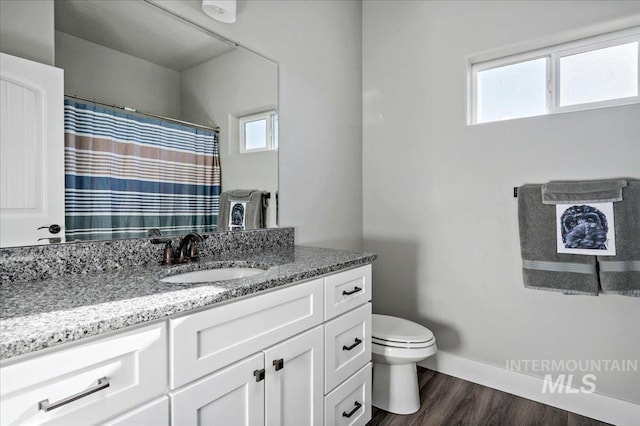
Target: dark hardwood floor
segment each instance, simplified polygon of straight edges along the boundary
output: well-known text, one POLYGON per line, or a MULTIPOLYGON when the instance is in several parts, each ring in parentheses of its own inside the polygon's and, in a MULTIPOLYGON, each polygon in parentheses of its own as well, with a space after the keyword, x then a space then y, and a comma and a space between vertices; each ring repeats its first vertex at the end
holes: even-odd
POLYGON ((608 424, 523 398, 457 378, 418 367, 421 407, 419 411, 411 415, 396 415, 373 407, 373 417, 367 426, 487 426, 491 425, 504 426, 607 426, 608 424))

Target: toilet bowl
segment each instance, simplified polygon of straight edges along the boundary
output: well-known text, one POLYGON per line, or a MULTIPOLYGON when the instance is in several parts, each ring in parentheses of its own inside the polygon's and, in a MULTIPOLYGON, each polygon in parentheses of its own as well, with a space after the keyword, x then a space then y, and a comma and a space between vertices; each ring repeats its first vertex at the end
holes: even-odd
POLYGON ((435 338, 430 330, 416 323, 400 318, 385 315, 373 314, 372 329, 373 388, 372 393, 372 404, 376 407, 397 414, 410 414, 415 412, 420 408, 419 391, 417 379, 416 363, 423 360, 437 352, 435 338))

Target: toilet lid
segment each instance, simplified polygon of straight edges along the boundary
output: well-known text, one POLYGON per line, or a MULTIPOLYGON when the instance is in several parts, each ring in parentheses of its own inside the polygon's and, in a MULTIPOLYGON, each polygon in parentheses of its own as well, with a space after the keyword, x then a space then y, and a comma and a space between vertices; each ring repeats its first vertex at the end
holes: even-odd
POLYGON ((404 319, 386 315, 372 314, 372 336, 374 339, 394 342, 407 342, 411 343, 426 342, 430 341, 434 339, 433 333, 428 329, 417 323, 404 319))
POLYGON ((435 338, 427 342, 400 342, 387 340, 383 340, 372 337, 372 348, 376 346, 380 346, 393 348, 416 349, 422 349, 436 346, 435 338))

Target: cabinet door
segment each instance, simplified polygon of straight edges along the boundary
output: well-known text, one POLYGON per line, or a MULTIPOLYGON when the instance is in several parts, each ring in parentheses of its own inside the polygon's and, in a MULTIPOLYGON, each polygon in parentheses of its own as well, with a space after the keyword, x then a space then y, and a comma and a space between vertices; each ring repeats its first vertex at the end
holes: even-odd
POLYGON ((42 244, 48 244, 51 237, 59 237, 64 242, 64 230, 55 234, 49 232, 49 226, 55 224, 64 229, 64 187, 63 70, 25 59, 5 54, 0 55, 0 247, 42 244))
POLYGON ((212 425, 257 426, 264 424, 264 409, 265 381, 258 373, 264 369, 264 356, 261 352, 184 387, 178 391, 170 393, 171 403, 171 425, 176 426, 212 425))
POLYGON ((319 326, 311 330, 289 339, 264 351, 265 355, 266 381, 266 426, 289 425, 293 426, 314 425, 322 425, 323 418, 323 326, 319 326))

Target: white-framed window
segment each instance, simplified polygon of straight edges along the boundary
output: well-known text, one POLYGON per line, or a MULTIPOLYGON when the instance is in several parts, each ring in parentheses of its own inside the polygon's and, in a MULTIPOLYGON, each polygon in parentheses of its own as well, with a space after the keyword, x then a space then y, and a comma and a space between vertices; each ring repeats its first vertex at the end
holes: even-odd
POLYGON ((567 43, 487 61, 470 63, 469 112, 469 125, 542 115, 636 103, 640 103, 640 26, 625 30, 567 43))
POLYGON ((277 111, 273 110, 264 112, 238 117, 239 133, 240 153, 248 153, 273 150, 276 150, 278 146, 278 116, 277 111))

